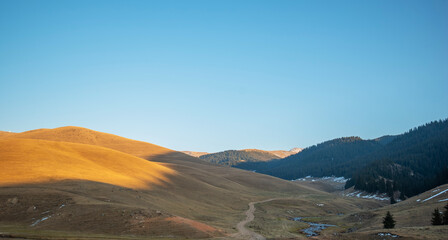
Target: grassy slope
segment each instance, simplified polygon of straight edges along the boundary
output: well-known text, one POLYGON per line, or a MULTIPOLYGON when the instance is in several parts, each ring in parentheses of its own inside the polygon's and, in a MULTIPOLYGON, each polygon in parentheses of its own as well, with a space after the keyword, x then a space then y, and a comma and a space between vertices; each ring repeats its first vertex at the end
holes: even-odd
POLYGON ((52 129, 38 129, 15 134, 10 137, 18 138, 41 139, 45 140, 69 142, 86 144, 100 146, 113 149, 119 151, 140 157, 144 157, 172 152, 172 150, 153 144, 129 139, 115 135, 96 131, 84 128, 68 126, 69 127, 63 127, 52 129))
MULTIPOLYGON (((34 158, 33 169, 43 168, 43 179, 52 179, 51 184, 41 180, 39 184, 29 184, 29 176, 22 174, 22 183, 17 186, 0 188, 1 203, 4 203, 11 199, 18 198, 18 204, 6 205, 10 211, 0 219, 4 224, 12 221, 14 224, 29 225, 46 210, 57 215, 30 229, 53 229, 67 231, 80 230, 84 232, 107 234, 145 234, 156 236, 167 234, 178 236, 201 237, 233 232, 234 225, 240 220, 248 202, 278 196, 288 196, 315 193, 316 191, 282 180, 268 176, 231 168, 212 165, 193 157, 151 144, 132 140, 81 128, 67 127, 55 129, 45 129, 15 134, 14 138, 8 137, 3 142, 12 145, 1 151, 8 155, 16 149, 16 159, 23 163, 8 163, 12 168, 14 164, 26 174, 29 161, 28 154, 24 149, 29 144, 38 146, 29 150, 41 157, 34 158), (169 174, 163 175, 162 184, 152 184, 150 188, 141 188, 137 185, 124 185, 123 181, 116 182, 98 178, 108 178, 103 173, 113 169, 112 174, 125 174, 127 167, 134 169, 126 174, 133 177, 133 172, 142 171, 141 161, 158 166, 155 162, 163 163, 163 169, 169 169, 169 174), (222 229, 216 232, 204 232, 197 228, 200 224, 192 224, 182 220, 174 221, 163 220, 174 215, 189 218, 222 229), (138 224, 160 225, 157 232, 154 228, 131 224, 135 219, 128 212, 139 218, 143 216, 144 222, 138 224), (76 173, 80 169, 91 169, 88 179, 76 173), (113 166, 111 160, 120 155, 124 165, 113 166), (63 179, 66 174, 76 174, 78 180, 54 181, 63 179), (66 160, 61 166, 52 165, 61 157, 66 160), (105 223, 98 227, 97 221, 90 222, 85 219, 99 219, 105 223), (68 201, 70 207, 59 209, 62 204, 68 201), (43 201, 50 194, 55 201, 43 201), (42 205, 36 210, 29 210, 35 204, 42 205), (151 218, 139 212, 148 210, 151 218), (93 161, 100 161, 100 166, 92 166, 93 161), (128 155, 144 157, 152 162, 128 155), (133 161, 140 163, 134 166, 128 166, 133 161), (154 215, 158 210, 162 215, 154 215), (61 175, 52 175, 61 171, 61 175), (110 148, 123 152, 112 151, 110 148), (32 140, 19 138, 34 138, 32 140), (122 216, 122 210, 127 212, 122 216), (63 141, 72 143, 55 142, 63 141)), ((20 182, 18 176, 14 176, 16 184, 20 182)))
POLYGON ((177 174, 174 170, 157 163, 151 162, 134 156, 110 149, 96 146, 72 143, 30 139, 8 139, 4 140, 0 140, 0 157, 2 165, 0 169, 0 185, 4 186, 13 184, 34 183, 41 183, 68 179, 77 180, 86 180, 111 184, 124 187, 140 189, 149 188, 153 184, 159 184, 168 181, 168 175, 177 174))
POLYGON ((17 133, 2 131, 0 131, 0 139, 3 138, 10 137, 16 134, 17 133))

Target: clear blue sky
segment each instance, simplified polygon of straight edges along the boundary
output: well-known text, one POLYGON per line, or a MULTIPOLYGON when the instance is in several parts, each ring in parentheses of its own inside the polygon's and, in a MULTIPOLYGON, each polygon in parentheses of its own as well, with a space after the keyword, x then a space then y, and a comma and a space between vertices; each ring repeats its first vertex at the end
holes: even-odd
POLYGON ((285 149, 308 146, 337 137, 356 135, 366 139, 388 134, 397 134, 430 121, 448 117, 448 1, 288 1, 109 1, 0 1, 0 130, 19 132, 39 128, 52 128, 69 125, 80 126, 146 141, 178 150, 215 151, 246 148, 285 149))

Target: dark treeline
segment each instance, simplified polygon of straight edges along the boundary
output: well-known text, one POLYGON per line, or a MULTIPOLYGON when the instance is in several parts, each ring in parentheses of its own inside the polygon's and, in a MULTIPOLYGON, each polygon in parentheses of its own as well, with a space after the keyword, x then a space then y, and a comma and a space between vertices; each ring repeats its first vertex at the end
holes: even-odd
POLYGON ((434 187, 448 182, 448 120, 442 121, 435 121, 411 130, 408 132, 399 136, 390 143, 386 145, 384 149, 369 156, 372 161, 365 167, 354 174, 351 180, 347 182, 346 188, 353 186, 357 189, 369 192, 384 192, 392 196, 393 192, 399 191, 401 199, 415 195, 434 187))
POLYGON ((347 165, 346 163, 351 161, 358 157, 368 154, 382 148, 383 144, 379 141, 373 140, 363 140, 358 137, 346 137, 332 140, 307 148, 298 154, 292 155, 283 159, 259 163, 243 163, 236 165, 236 167, 259 172, 290 180, 304 177, 309 175, 317 177, 336 175, 337 176, 351 177, 353 170, 361 168, 364 163, 356 162, 359 166, 347 165))
POLYGON ((372 140, 363 140, 358 137, 339 138, 310 147, 297 154, 278 160, 268 162, 254 163, 249 162, 237 164, 236 167, 259 172, 290 180, 310 175, 315 177, 330 176, 342 176, 352 179, 345 184, 347 188, 354 186, 356 189, 374 193, 375 192, 388 193, 391 197, 395 193, 400 192, 401 198, 410 197, 436 186, 448 182, 448 120, 435 121, 411 130, 398 136, 387 136, 372 140))

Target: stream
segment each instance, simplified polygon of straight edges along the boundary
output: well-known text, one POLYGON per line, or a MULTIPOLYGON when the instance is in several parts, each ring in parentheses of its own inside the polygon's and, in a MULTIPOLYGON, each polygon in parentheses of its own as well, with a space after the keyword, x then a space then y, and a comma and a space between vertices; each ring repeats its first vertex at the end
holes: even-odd
POLYGON ((303 222, 310 225, 310 227, 302 230, 300 230, 308 236, 306 237, 317 236, 319 232, 327 228, 328 227, 334 226, 336 225, 324 224, 308 222, 302 220, 302 217, 295 217, 294 216, 293 221, 296 221, 303 222))

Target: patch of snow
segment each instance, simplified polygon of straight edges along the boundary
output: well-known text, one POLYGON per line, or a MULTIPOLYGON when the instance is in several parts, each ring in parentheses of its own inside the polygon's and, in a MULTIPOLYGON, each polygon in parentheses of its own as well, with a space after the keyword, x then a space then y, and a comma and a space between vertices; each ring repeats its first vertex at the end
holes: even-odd
POLYGON ((447 189, 445 190, 444 190, 426 199, 421 202, 423 202, 427 201, 444 193, 448 191, 448 189, 447 189))
POLYGON ((417 199, 416 202, 420 202, 421 200, 422 199, 417 199))
POLYGON ((435 189, 437 190, 433 190, 432 192, 436 192, 440 190, 441 189, 435 189))
POLYGON ((300 179, 290 180, 293 181, 306 181, 306 180, 302 178, 298 178, 300 179))
POLYGON ((448 198, 446 199, 439 200, 439 202, 441 202, 448 201, 448 198))
POLYGON ((343 177, 327 176, 325 176, 320 178, 316 178, 311 176, 307 176, 303 178, 299 178, 291 181, 313 181, 311 182, 320 181, 330 181, 338 183, 344 183, 350 180, 343 177))
POLYGON ((335 182, 344 183, 348 181, 348 180, 350 180, 343 177, 336 177, 332 180, 335 182))
POLYGON ((50 215, 45 217, 44 217, 40 219, 39 219, 32 224, 30 225, 33 227, 37 225, 37 224, 50 218, 52 216, 50 215))
POLYGON ((366 199, 373 199, 383 201, 389 201, 390 199, 390 198, 385 196, 385 194, 379 195, 373 194, 372 196, 371 194, 365 195, 361 195, 364 193, 360 191, 354 191, 356 192, 349 193, 344 195, 344 194, 341 195, 349 197, 354 197, 366 199))
POLYGON ((320 207, 324 206, 324 204, 318 203, 320 204, 315 204, 320 207))
POLYGON ((328 180, 339 183, 344 183, 348 181, 350 179, 346 179, 343 177, 327 176, 326 177, 322 177, 323 180, 328 180))
POLYGON ((388 236, 394 238, 398 238, 399 236, 394 234, 388 233, 380 233, 382 232, 378 233, 378 236, 388 236))
POLYGON ((66 206, 64 205, 66 204, 63 204, 58 208, 60 209, 66 206))

